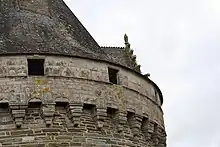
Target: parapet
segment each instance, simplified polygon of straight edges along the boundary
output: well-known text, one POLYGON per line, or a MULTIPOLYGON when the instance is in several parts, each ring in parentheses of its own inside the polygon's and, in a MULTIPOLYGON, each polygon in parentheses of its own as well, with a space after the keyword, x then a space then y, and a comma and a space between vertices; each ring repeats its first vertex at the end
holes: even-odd
MULTIPOLYGON (((40 100, 35 99, 30 101, 27 105, 12 105, 6 102, 1 102, 0 105, 1 114, 2 118, 0 122, 0 130, 4 135, 0 137, 13 137, 18 139, 24 140, 29 137, 26 137, 21 134, 29 132, 28 135, 32 137, 32 141, 23 141, 23 143, 40 143, 39 140, 35 140, 40 137, 42 138, 55 135, 57 145, 63 141, 58 139, 63 136, 65 141, 65 136, 71 142, 75 136, 71 136, 67 137, 70 132, 74 132, 77 133, 77 130, 87 130, 90 132, 102 132, 108 131, 113 134, 117 135, 121 138, 122 137, 126 140, 126 135, 127 135, 135 140, 132 144, 135 142, 141 145, 142 143, 146 144, 149 143, 160 146, 165 146, 166 134, 164 128, 157 123, 149 119, 147 115, 140 115, 133 112, 127 111, 121 111, 117 109, 109 107, 105 108, 98 106, 90 104, 74 103, 69 103, 63 99, 57 100, 56 103, 50 104, 43 104, 40 100), (59 134, 61 129, 62 135, 57 137, 56 133, 59 134), (39 135, 39 132, 44 132, 44 133, 39 135), (49 130, 45 128, 52 128, 49 130), (53 132, 54 134, 48 134, 53 132), (19 131, 21 133, 19 136, 19 131), (111 127, 111 130, 108 128, 111 127), (74 129, 71 131, 69 130, 74 129)), ((117 140, 103 133, 103 137, 106 136, 110 140, 114 140, 117 144, 117 140)), ((0 140, 3 145, 9 144, 9 140, 0 140)), ((81 145, 85 142, 82 141, 76 142, 81 145)), ((49 139, 48 144, 52 143, 53 139, 49 139)), ((84 133, 87 138, 90 138, 87 133, 84 133)), ((101 142, 104 139, 99 138, 101 142)), ((11 142, 12 145, 15 142, 11 142)))
MULTIPOLYGON (((0 123, 0 132, 3 133, 3 137, 11 137, 17 140, 24 140, 18 144, 28 144, 28 137, 32 137, 29 145, 43 142, 44 145, 54 144, 59 145, 69 140, 66 146, 76 143, 80 146, 96 144, 116 145, 135 146, 136 143, 140 146, 153 146, 157 145, 162 147, 166 146, 166 136, 164 127, 162 106, 158 91, 151 82, 145 79, 141 76, 130 71, 125 68, 119 67, 108 63, 85 59, 80 58, 55 56, 36 56, 24 55, 22 56, 14 56, 0 57, 0 109, 1 115, 3 118, 0 123), (81 137, 81 141, 75 141, 76 136, 81 137), (42 73, 37 70, 43 69, 42 73), (39 75, 34 75, 37 71, 39 75)), ((0 135, 0 142, 3 145, 17 145, 18 142, 10 140, 2 140, 0 135)))

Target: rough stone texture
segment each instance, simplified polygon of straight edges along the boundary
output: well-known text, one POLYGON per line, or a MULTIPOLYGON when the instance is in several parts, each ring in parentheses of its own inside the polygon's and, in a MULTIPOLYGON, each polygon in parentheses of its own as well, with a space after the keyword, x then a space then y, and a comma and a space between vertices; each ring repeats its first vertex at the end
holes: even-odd
POLYGON ((0 113, 0 146, 7 147, 67 147, 71 146, 84 147, 166 147, 166 134, 164 126, 163 113, 161 108, 163 101, 163 97, 161 92, 157 85, 147 77, 140 73, 140 66, 136 64, 135 57, 132 50, 126 53, 123 48, 100 47, 91 36, 76 17, 69 9, 62 0, 0 0, 0 113), (27 59, 44 59, 44 76, 29 76, 27 59), (118 84, 113 84, 109 82, 108 67, 118 70, 117 76, 118 84))
POLYGON ((100 48, 99 46, 82 25, 76 17, 75 17, 62 0, 33 0, 35 1, 27 0, 1 0, 0 7, 0 18, 1 26, 0 24, 1 37, 1 53, 48 53, 67 54, 65 55, 72 54, 78 56, 84 55, 89 57, 100 58, 100 59, 105 58, 104 52, 100 48))
POLYGON ((124 47, 101 47, 107 55, 111 61, 111 62, 115 63, 119 63, 124 66, 129 67, 138 72, 140 72, 140 67, 137 68, 136 58, 135 60, 132 60, 133 53, 128 53, 126 52, 124 47))
POLYGON ((125 66, 129 68, 134 69, 134 63, 128 60, 126 55, 121 55, 121 53, 117 56, 123 57, 116 60, 114 59, 114 55, 118 53, 118 51, 113 52, 112 51, 110 55, 108 49, 101 48, 88 32, 77 18, 70 10, 62 0, 1 0, 0 3, 0 54, 22 54, 26 53, 49 54, 54 54, 72 56, 83 57, 111 62, 125 66))
POLYGON ((0 143, 4 146, 17 146, 21 147, 28 146, 40 147, 69 146, 95 146, 118 147, 124 146, 157 147, 166 147, 166 135, 164 127, 163 116, 160 99, 158 97, 157 90, 154 86, 138 74, 134 74, 125 68, 117 67, 101 62, 94 61, 86 59, 51 56, 41 56, 37 58, 45 58, 45 76, 27 76, 27 58, 36 58, 33 56, 9 56, 7 57, 0 57, 0 92, 0 113, 1 117, 0 126, 0 143), (113 67, 118 69, 119 85, 109 84, 108 73, 108 67, 113 67), (10 68, 12 66, 17 68, 10 68))

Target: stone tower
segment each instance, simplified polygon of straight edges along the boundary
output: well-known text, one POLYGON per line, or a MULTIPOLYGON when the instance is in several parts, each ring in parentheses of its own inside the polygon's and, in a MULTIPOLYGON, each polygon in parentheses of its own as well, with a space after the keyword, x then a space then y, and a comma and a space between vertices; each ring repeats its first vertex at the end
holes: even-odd
POLYGON ((126 146, 133 147, 166 147, 166 135, 164 127, 163 112, 161 108, 163 101, 163 97, 161 91, 155 83, 149 79, 148 75, 141 74, 140 67, 136 62, 136 58, 130 46, 127 35, 125 35, 125 47, 100 47, 76 17, 69 9, 62 0, 1 0, 0 3, 0 146, 7 147, 67 147, 71 146, 86 147, 122 147, 126 146))

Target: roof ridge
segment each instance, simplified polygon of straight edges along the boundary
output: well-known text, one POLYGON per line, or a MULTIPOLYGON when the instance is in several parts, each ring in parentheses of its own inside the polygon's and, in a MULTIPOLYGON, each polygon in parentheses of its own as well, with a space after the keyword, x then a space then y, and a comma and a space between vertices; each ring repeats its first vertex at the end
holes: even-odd
POLYGON ((112 46, 99 46, 102 48, 111 48, 124 49, 124 47, 112 46))

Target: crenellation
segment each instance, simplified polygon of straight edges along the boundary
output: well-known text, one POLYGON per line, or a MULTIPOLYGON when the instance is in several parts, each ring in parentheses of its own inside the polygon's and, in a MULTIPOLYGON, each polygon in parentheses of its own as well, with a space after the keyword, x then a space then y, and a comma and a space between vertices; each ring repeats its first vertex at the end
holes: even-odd
MULTIPOLYGON (((25 129, 31 129, 34 133, 28 135, 34 135, 37 142, 47 142, 52 146, 51 142, 57 141, 57 143, 67 140, 72 144, 81 144, 88 143, 100 144, 105 142, 107 146, 111 144, 122 146, 142 146, 147 142, 149 146, 166 147, 166 136, 163 123, 163 113, 159 105, 160 101, 157 91, 148 85, 143 86, 142 80, 127 73, 119 68, 119 85, 108 83, 107 65, 94 66, 90 68, 90 62, 83 62, 83 68, 78 67, 81 65, 74 65, 74 67, 67 67, 70 61, 75 61, 76 59, 72 58, 64 62, 65 58, 63 58, 58 62, 53 63, 54 61, 49 64, 50 60, 55 60, 58 58, 45 57, 46 63, 46 70, 47 66, 52 69, 47 71, 47 75, 43 77, 37 76, 33 76, 21 77, 17 74, 10 77, 0 78, 0 115, 2 118, 0 121, 0 129, 14 129, 18 128, 25 129), (119 140, 113 140, 107 141, 103 138, 112 138, 122 138, 119 140), (148 92, 149 93, 141 93, 144 86, 148 92), (40 129, 45 127, 53 129, 51 130, 40 129), (72 134, 74 138, 65 137, 72 134), (72 68, 74 71, 74 76, 72 73, 72 68), (155 96, 155 101, 151 98, 155 96), (58 72, 54 71, 55 67, 58 72), (59 135, 62 137, 57 137, 59 135), (80 138, 75 138, 76 136, 80 138)), ((11 66, 17 66, 15 61, 11 66)), ((77 59, 78 63, 82 59, 77 59)), ((4 146, 8 143, 4 141, 4 146)), ((27 137, 27 141, 23 143, 28 143, 28 138, 27 137)), ((18 60, 23 60, 26 58, 22 58, 18 60)), ((95 64, 96 62, 91 63, 95 64)))
POLYGON ((133 147, 166 147, 166 134, 164 126, 163 113, 161 107, 163 103, 163 97, 161 92, 157 85, 146 76, 142 75, 140 69, 140 65, 136 63, 136 57, 130 47, 127 36, 124 37, 126 48, 112 48, 104 49, 99 46, 79 21, 72 13, 65 4, 63 0, 1 0, 0 11, 0 22, 4 22, 0 27, 0 49, 1 53, 0 61, 0 146, 9 147, 67 147, 71 146, 86 147, 98 146, 107 147, 120 147, 124 146, 133 147))
MULTIPOLYGON (((78 122, 77 128, 79 126, 82 113, 82 110, 89 112, 90 116, 96 123, 97 124, 102 123, 101 127, 97 126, 97 129, 103 127, 103 124, 107 122, 105 121, 108 115, 108 118, 112 119, 113 124, 118 124, 117 131, 119 132, 123 131, 124 125, 125 127, 127 122, 128 123, 130 127, 134 137, 139 137, 142 131, 147 140, 153 140, 158 146, 164 144, 165 136, 163 133, 163 128, 159 127, 159 125, 153 121, 149 121, 147 117, 145 116, 141 116, 138 114, 133 113, 135 112, 123 112, 113 108, 98 108, 93 105, 85 104, 84 106, 81 104, 71 104, 63 102, 59 102, 61 103, 56 103, 56 105, 52 104, 54 106, 59 107, 63 106, 62 111, 57 109, 55 110, 51 107, 47 105, 52 111, 45 110, 45 116, 40 119, 44 119, 46 124, 52 124, 51 120, 53 120, 53 117, 56 116, 57 112, 55 111, 59 111, 59 115, 61 113, 64 115, 70 116, 68 117, 72 122, 74 127, 76 127, 74 123, 78 122), (46 112, 49 114, 48 112, 52 113, 53 111, 53 115, 47 115, 46 112), (47 121, 49 122, 51 123, 47 123, 47 121)), ((30 99, 28 106, 10 105, 10 109, 12 110, 12 116, 17 118, 17 123, 15 119, 15 123, 20 125, 24 120, 24 116, 27 120, 28 118, 29 117, 23 115, 27 115, 24 110, 21 109, 27 109, 27 110, 31 108, 32 110, 30 113, 34 116, 40 116, 39 113, 39 109, 45 109, 39 107, 43 107, 42 102, 37 99, 32 99, 31 101, 30 99), (34 107, 36 111, 34 113, 34 107)), ((61 122, 53 121, 54 125, 60 125, 61 122)), ((68 123, 63 119, 65 118, 60 118, 60 120, 64 123, 68 123)), ((87 126, 87 128, 92 128, 88 126, 87 126)), ((96 127, 93 128, 96 129, 96 127)))

